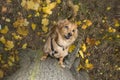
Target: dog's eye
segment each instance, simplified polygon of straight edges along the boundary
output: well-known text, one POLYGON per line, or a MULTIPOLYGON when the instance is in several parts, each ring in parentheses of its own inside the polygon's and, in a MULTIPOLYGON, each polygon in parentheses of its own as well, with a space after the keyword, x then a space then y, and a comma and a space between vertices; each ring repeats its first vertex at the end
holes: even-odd
POLYGON ((65 26, 66 29, 68 29, 68 26, 65 26))
POLYGON ((75 30, 71 30, 74 32, 75 32, 75 30))

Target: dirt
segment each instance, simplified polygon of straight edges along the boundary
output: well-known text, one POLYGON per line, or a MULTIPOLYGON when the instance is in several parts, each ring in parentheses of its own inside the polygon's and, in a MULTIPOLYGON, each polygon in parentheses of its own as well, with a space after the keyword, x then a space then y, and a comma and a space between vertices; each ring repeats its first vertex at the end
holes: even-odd
MULTIPOLYGON (((91 55, 85 58, 88 58, 90 62, 94 65, 94 68, 92 70, 86 69, 84 70, 89 74, 90 78, 90 80, 120 80, 120 39, 113 38, 113 39, 111 40, 107 39, 107 38, 103 40, 102 37, 105 36, 106 33, 101 34, 100 32, 103 28, 106 32, 108 28, 106 26, 108 22, 110 25, 113 25, 113 18, 120 20, 120 1, 118 0, 73 0, 74 4, 79 4, 81 9, 78 12, 78 14, 75 20, 79 20, 83 21, 85 19, 89 19, 93 22, 93 26, 89 29, 85 31, 83 30, 79 27, 79 36, 77 42, 80 38, 81 39, 83 43, 84 41, 85 43, 86 37, 91 37, 97 39, 95 40, 100 40, 101 44, 102 45, 96 46, 91 45, 88 47, 88 51, 90 54, 91 55), (103 24, 102 21, 105 20, 104 17, 107 17, 107 22, 106 24, 103 24), (107 7, 111 7, 110 11, 106 11, 107 7)), ((2 8, 2 6, 7 6, 8 10, 7 13, 0 13, 0 25, 5 26, 3 25, 8 25, 11 31, 11 32, 9 33, 14 32, 13 25, 12 23, 15 22, 18 16, 18 12, 21 12, 23 17, 29 16, 27 15, 29 14, 33 14, 33 16, 35 12, 31 10, 29 11, 26 10, 22 8, 20 4, 21 2, 21 0, 10 0, 13 1, 9 4, 5 2, 9 0, 3 0, 5 1, 0 0, 0 11, 2 8), (11 22, 10 23, 3 20, 3 17, 10 18, 11 22)), ((71 11, 67 10, 68 9, 65 4, 65 2, 68 0, 62 0, 64 1, 53 10, 53 15, 52 15, 48 18, 52 21, 49 22, 52 23, 53 20, 56 21, 59 19, 69 17, 67 16, 71 14, 71 11), (61 7, 62 9, 59 15, 59 17, 57 12, 60 11, 61 7)), ((38 48, 43 46, 40 44, 43 44, 44 43, 43 38, 44 40, 46 36, 41 36, 43 37, 37 36, 36 37, 37 32, 34 32, 30 31, 32 32, 28 35, 30 36, 24 37, 25 40, 21 43, 28 42, 29 46, 28 47, 32 49, 40 49, 38 48)), ((38 25, 42 25, 39 22, 41 21, 41 17, 35 17, 37 18, 33 18, 29 19, 29 22, 34 22, 38 25)), ((119 27, 115 29, 117 33, 110 35, 112 34, 108 35, 111 37, 112 35, 113 37, 117 34, 120 34, 120 27, 119 27)), ((68 74, 73 78, 73 76, 68 72, 65 74, 61 74, 61 76, 64 75, 68 76, 66 75, 68 74)), ((38 64, 47 67, 47 65, 42 63, 38 64)), ((41 28, 38 28, 37 31, 41 31, 41 28)), ((11 39, 8 35, 5 36, 9 38, 7 39, 11 39)), ((63 80, 67 80, 65 77, 64 79, 60 79, 63 80)), ((0 48, 1 51, 3 49, 1 48, 0 48)), ((80 60, 82 61, 82 57, 80 60)), ((50 24, 51 27, 52 24, 50 24)), ((77 66, 79 64, 78 62, 77 66)), ((75 80, 74 79, 70 79, 73 80, 75 80)), ((1 38, 1 33, 0 36, 1 38)), ((53 76, 55 75, 50 75, 53 76)), ((17 79, 20 80, 22 79, 17 79)), ((76 66, 75 68, 77 68, 76 66)), ((41 76, 43 76, 42 74, 41 76)), ((88 76, 87 74, 86 76, 88 76)), ((45 80, 47 80, 46 78, 45 80)), ((48 62, 49 64, 49 61, 48 62)), ((29 73, 28 74, 29 76, 29 73)))

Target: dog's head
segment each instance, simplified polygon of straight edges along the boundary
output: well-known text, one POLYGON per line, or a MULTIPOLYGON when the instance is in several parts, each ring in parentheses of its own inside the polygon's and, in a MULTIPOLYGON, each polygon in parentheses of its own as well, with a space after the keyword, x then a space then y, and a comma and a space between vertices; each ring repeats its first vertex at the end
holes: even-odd
POLYGON ((76 25, 73 23, 72 23, 66 19, 64 20, 62 20, 58 21, 58 25, 57 26, 59 32, 64 39, 70 39, 76 36, 77 36, 77 25, 76 25))

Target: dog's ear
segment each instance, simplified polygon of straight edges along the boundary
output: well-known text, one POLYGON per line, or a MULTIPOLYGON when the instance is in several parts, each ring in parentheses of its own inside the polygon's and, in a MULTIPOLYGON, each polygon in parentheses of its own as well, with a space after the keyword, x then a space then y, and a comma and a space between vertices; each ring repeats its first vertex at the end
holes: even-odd
POLYGON ((68 23, 69 23, 68 19, 63 19, 65 20, 59 20, 57 24, 59 28, 60 27, 61 28, 63 26, 68 23))

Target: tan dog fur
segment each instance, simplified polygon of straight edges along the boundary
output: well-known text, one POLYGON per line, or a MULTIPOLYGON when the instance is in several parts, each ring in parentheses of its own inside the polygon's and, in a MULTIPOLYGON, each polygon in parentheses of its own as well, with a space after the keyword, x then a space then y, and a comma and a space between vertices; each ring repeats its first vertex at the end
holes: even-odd
POLYGON ((64 57, 68 55, 68 49, 72 43, 76 40, 77 36, 78 36, 77 25, 76 25, 73 23, 72 23, 66 19, 64 20, 62 20, 58 21, 57 25, 52 29, 48 38, 45 44, 43 49, 44 55, 41 59, 41 60, 45 60, 47 57, 49 53, 52 57, 52 53, 51 55, 52 52, 51 47, 51 39, 52 41, 52 42, 54 50, 58 52, 59 53, 55 54, 54 55, 55 58, 59 58, 59 64, 62 65, 60 66, 64 68, 65 66, 63 63, 63 61, 64 57))

